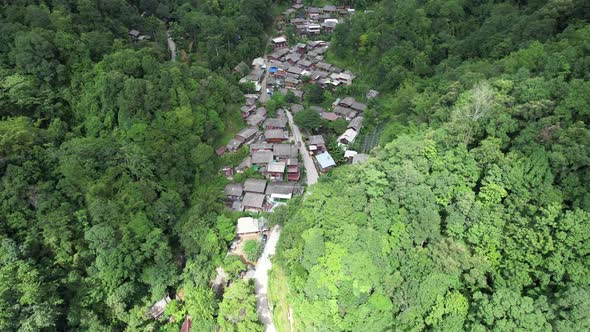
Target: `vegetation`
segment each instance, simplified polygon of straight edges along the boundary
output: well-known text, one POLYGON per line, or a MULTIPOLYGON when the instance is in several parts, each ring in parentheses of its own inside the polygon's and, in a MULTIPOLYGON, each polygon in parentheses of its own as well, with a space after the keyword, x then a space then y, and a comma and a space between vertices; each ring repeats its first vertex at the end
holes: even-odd
MULTIPOLYGON (((380 145, 367 163, 341 167, 322 177, 305 199, 291 202, 275 261, 286 276, 289 290, 287 302, 277 300, 277 312, 285 312, 290 305, 300 330, 343 331, 388 331, 395 330, 486 331, 574 331, 590 329, 589 303, 585 296, 590 290, 588 229, 590 225, 589 162, 590 149, 588 63, 590 36, 590 11, 583 1, 559 3, 552 1, 518 2, 426 1, 403 1, 385 0, 336 28, 329 57, 336 58, 341 66, 354 68, 362 74, 348 92, 360 99, 370 87, 382 91, 380 99, 371 102, 370 109, 377 111, 366 120, 370 128, 386 122, 380 145)), ((276 295, 286 286, 274 284, 276 295)))
POLYGON ((62 331, 178 330, 187 312, 197 327, 216 329, 218 304, 208 286, 214 267, 220 265, 234 232, 234 217, 226 216, 220 198, 224 181, 216 174, 221 164, 213 150, 232 128, 243 95, 229 69, 258 52, 266 39, 262 32, 270 22, 270 1, 171 1, 4 1, 0 10, 0 230, 0 331, 62 331), (146 313, 153 303, 183 286, 186 291, 184 303, 174 302, 169 310, 176 322, 149 320, 146 313), (178 19, 168 25, 180 49, 179 61, 170 62, 166 45, 165 16, 178 19), (130 29, 136 29, 150 40, 136 40, 127 35, 130 29))
POLYGON ((249 240, 245 241, 243 249, 245 254, 249 261, 254 262, 256 262, 262 252, 262 247, 259 241, 251 239, 252 240, 249 240))

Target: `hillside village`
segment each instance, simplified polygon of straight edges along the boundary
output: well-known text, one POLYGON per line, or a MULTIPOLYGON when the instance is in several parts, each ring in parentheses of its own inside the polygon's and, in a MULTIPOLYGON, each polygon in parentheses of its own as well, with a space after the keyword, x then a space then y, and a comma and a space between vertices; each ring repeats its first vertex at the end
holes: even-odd
MULTIPOLYGON (((365 161, 369 156, 347 148, 354 143, 363 127, 364 113, 368 108, 367 102, 377 97, 379 93, 374 90, 367 91, 364 101, 346 95, 338 96, 328 109, 306 102, 305 93, 310 84, 336 94, 338 86, 351 86, 357 76, 352 72, 329 63, 325 58, 330 42, 313 39, 322 32, 331 33, 335 23, 354 13, 353 9, 328 5, 322 8, 304 7, 300 1, 294 1, 293 7, 286 11, 279 21, 279 25, 283 30, 290 26, 296 27, 298 37, 309 37, 304 41, 291 42, 285 34, 273 37, 269 42, 272 49, 270 54, 254 59, 250 65, 241 62, 233 71, 243 75, 238 82, 253 85, 255 93, 244 94, 244 103, 239 110, 245 125, 225 146, 218 147, 217 155, 233 154, 247 146, 248 154, 235 168, 227 164, 220 170, 228 181, 224 191, 225 202, 228 209, 247 214, 253 213, 255 217, 242 217, 237 220, 236 238, 230 249, 230 253, 240 255, 245 262, 251 263, 243 253, 243 246, 246 241, 256 239, 264 245, 270 230, 266 218, 256 216, 260 213, 271 212, 278 206, 285 205, 288 200, 303 193, 306 186, 314 183, 321 174, 327 173, 337 165, 332 153, 344 152, 345 163, 359 163, 365 161), (320 121, 329 122, 345 120, 347 124, 344 131, 338 133, 336 149, 343 151, 330 151, 325 133, 314 133, 308 130, 300 130, 291 118, 306 110, 311 110, 319 115, 320 121), (271 113, 266 106, 275 94, 281 94, 288 101, 271 113), (256 175, 239 182, 233 180, 244 174, 256 175)), ((249 265, 249 270, 243 276, 253 276, 255 269, 254 265, 249 265)))

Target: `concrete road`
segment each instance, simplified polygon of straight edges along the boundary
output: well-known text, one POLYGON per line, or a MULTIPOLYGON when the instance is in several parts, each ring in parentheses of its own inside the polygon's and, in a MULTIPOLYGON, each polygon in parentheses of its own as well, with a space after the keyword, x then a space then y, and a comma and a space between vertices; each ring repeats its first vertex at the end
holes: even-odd
POLYGON ((300 153, 303 159, 306 172, 307 181, 305 182, 309 185, 312 185, 318 181, 319 175, 312 158, 307 150, 300 131, 298 127, 294 122, 293 117, 290 111, 286 111, 288 120, 291 130, 296 142, 298 142, 299 148, 300 153))
POLYGON ((281 231, 281 227, 276 224, 270 232, 263 252, 256 265, 256 269, 254 278, 255 282, 257 310, 260 321, 265 325, 265 332, 277 332, 273 322, 268 300, 268 280, 269 278, 268 273, 272 266, 271 256, 274 255, 281 231))
POLYGON ((167 32, 167 43, 171 56, 171 61, 175 61, 176 59, 176 45, 172 38, 171 37, 169 32, 167 32))

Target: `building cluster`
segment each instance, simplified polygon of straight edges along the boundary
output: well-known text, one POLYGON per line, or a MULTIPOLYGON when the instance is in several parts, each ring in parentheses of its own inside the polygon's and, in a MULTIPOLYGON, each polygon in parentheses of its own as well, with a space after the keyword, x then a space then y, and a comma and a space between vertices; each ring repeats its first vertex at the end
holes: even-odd
POLYGON ((343 22, 346 18, 356 11, 348 6, 324 5, 323 7, 308 7, 303 5, 302 0, 294 0, 292 7, 286 10, 281 17, 279 21, 279 25, 282 29, 287 26, 292 26, 296 34, 301 37, 318 35, 322 33, 331 33, 338 24, 343 22))
POLYGON ((231 202, 232 209, 240 211, 255 212, 259 212, 270 211, 273 206, 283 204, 294 196, 303 193, 303 187, 297 182, 275 182, 271 180, 250 178, 243 183, 231 183, 226 186, 224 192, 228 202, 231 202))
POLYGON ((282 36, 273 39, 273 44, 274 50, 268 57, 269 61, 269 75, 266 84, 274 89, 278 89, 285 88, 295 90, 299 89, 304 83, 319 84, 322 88, 327 89, 343 85, 351 85, 355 77, 350 71, 346 71, 338 67, 324 61, 324 55, 330 44, 324 41, 309 41, 305 43, 299 43, 290 48, 281 41, 286 39, 282 36))

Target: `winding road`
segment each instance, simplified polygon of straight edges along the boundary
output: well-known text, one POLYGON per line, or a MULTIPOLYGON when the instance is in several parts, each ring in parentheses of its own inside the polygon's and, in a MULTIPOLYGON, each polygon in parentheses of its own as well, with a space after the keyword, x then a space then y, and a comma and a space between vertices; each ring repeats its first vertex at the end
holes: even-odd
POLYGON ((275 253, 277 244, 280 237, 281 229, 280 225, 275 225, 270 232, 263 252, 257 263, 254 277, 256 294, 257 310, 260 321, 265 325, 265 332, 276 332, 276 328, 273 321, 268 299, 268 280, 269 278, 268 273, 272 266, 271 257, 275 253))

